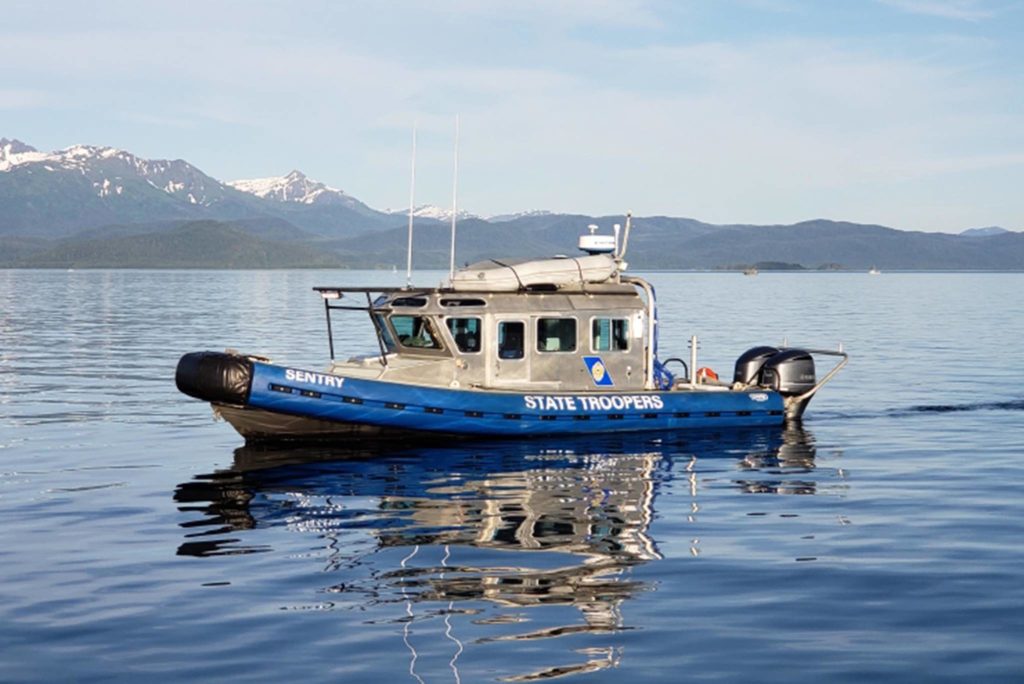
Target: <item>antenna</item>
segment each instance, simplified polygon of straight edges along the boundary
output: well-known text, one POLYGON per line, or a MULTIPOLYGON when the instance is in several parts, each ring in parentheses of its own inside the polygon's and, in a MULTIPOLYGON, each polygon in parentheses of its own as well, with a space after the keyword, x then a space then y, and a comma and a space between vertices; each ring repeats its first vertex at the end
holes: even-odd
POLYGON ((621 260, 624 256, 626 252, 631 229, 631 222, 632 216, 631 211, 628 211, 626 217, 625 228, 623 232, 623 237, 621 245, 616 255, 617 260, 621 260))
POLYGON ((411 287, 412 267, 413 233, 414 199, 415 185, 416 153, 416 144, 417 122, 414 121, 412 137, 412 153, 411 170, 410 193, 408 223, 407 271, 406 272, 406 286, 411 287))
POLYGON ((449 278, 453 279, 455 268, 455 254, 456 232, 457 210, 457 192, 458 170, 459 127, 459 116, 456 114, 455 121, 454 165, 453 176, 453 185, 452 204, 451 227, 450 266, 449 278))

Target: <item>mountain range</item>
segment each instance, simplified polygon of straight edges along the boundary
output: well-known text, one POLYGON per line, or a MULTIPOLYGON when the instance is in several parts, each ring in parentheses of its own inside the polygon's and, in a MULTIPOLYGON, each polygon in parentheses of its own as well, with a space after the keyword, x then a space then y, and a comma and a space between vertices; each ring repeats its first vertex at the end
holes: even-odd
MULTIPOLYGON (((184 160, 149 160, 112 147, 78 145, 46 154, 18 140, 0 138, 0 267, 127 267, 156 268, 390 267, 405 262, 408 212, 378 211, 344 191, 311 179, 296 169, 281 177, 221 182, 184 160)), ((889 227, 818 219, 790 225, 714 225, 688 218, 648 216, 634 218, 628 257, 634 268, 695 269, 740 268, 751 266, 814 269, 925 269, 1024 270, 1024 234, 997 227, 971 228, 959 235, 897 230, 889 227)), ((592 222, 607 229, 624 218, 534 211, 486 218, 459 211, 457 256, 460 263, 492 258, 532 257, 574 252, 577 237, 592 222)), ((420 268, 446 268, 448 263, 450 210, 427 206, 415 208, 415 263, 420 268)))

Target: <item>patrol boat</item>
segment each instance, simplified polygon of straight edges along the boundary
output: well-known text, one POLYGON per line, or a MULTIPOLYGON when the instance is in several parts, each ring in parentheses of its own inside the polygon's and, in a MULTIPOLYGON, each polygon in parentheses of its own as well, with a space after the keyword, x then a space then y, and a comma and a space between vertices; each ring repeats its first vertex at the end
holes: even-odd
POLYGON ((582 256, 520 261, 494 259, 455 270, 439 288, 326 286, 313 288, 323 297, 331 362, 317 371, 275 364, 267 358, 239 353, 203 351, 185 354, 177 364, 176 385, 183 393, 210 402, 216 415, 228 421, 247 440, 326 440, 364 436, 399 436, 415 433, 472 436, 525 436, 781 425, 801 418, 811 398, 849 359, 844 351, 761 346, 747 350, 736 361, 731 382, 697 367, 697 338, 691 336, 689 362, 681 358, 659 359, 656 291, 645 279, 625 274, 631 219, 627 215, 625 231, 599 235, 594 226, 578 240, 582 256), (376 352, 339 361, 334 350, 333 317, 341 312, 363 311, 375 331, 376 352), (815 369, 815 356, 833 356, 836 364, 818 380, 815 369))

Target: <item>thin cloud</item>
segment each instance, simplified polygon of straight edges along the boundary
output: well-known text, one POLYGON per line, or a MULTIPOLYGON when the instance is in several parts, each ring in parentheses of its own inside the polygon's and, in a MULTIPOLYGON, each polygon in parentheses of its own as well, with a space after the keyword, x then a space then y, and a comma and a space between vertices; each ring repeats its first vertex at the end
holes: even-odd
POLYGON ((919 14, 949 19, 976 22, 991 18, 995 13, 978 0, 880 0, 881 3, 898 9, 906 13, 919 14))
POLYGON ((29 109, 40 107, 51 103, 52 99, 48 94, 41 91, 32 90, 0 89, 0 110, 29 109))
MULTIPOLYGON (((532 0, 519 0, 509 3, 497 3, 490 0, 436 0, 430 5, 434 11, 444 15, 486 17, 505 22, 511 19, 544 25, 559 24, 577 27, 581 25, 606 26, 661 27, 663 23, 656 9, 659 3, 648 0, 532 0)), ((423 10, 423 3, 404 3, 412 8, 423 10)))
POLYGON ((314 0, 316 21, 261 2, 242 18, 229 16, 234 5, 213 3, 214 17, 182 21, 170 10, 126 31, 115 21, 72 21, 45 29, 30 21, 0 42, 0 107, 15 124, 34 108, 69 117, 63 141, 115 145, 144 155, 185 157, 218 178, 255 177, 297 168, 377 206, 401 206, 405 197, 410 127, 419 121, 417 201, 442 204, 449 198, 453 115, 462 115, 460 202, 477 213, 502 213, 534 208, 600 213, 622 210, 692 216, 716 222, 780 222, 818 216, 963 229, 961 224, 1020 223, 1020 206, 1010 201, 1020 184, 1024 137, 1020 108, 1019 60, 996 21, 964 28, 957 22, 936 33, 934 23, 915 20, 925 14, 976 22, 1005 10, 991 3, 926 0, 884 0, 861 5, 865 17, 893 20, 893 12, 915 12, 890 33, 865 34, 816 25, 821 11, 797 0, 735 0, 727 6, 610 0, 550 3, 533 0, 507 5, 471 0, 392 4, 385 14, 357 3, 342 12, 314 0), (799 12, 802 22, 767 16, 786 30, 735 27, 735 13, 765 19, 767 13, 799 12), (962 203, 926 217, 929 193, 962 203))

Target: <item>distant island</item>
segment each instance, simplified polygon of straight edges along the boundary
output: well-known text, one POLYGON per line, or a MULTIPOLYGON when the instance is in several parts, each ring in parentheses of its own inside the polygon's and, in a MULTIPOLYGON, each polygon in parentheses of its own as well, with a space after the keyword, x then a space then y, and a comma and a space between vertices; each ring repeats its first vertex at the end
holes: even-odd
POLYGON ((763 261, 750 264, 735 264, 719 267, 714 270, 739 271, 749 273, 754 273, 762 271, 796 271, 800 272, 817 271, 839 271, 848 270, 842 264, 832 263, 821 264, 815 267, 808 267, 798 263, 792 263, 772 261, 763 261))
MULTIPOLYGON (((0 268, 391 268, 405 264, 406 214, 375 210, 353 196, 294 171, 280 177, 220 182, 183 160, 147 160, 116 148, 81 145, 46 154, 18 140, 0 138, 0 268)), ((633 269, 688 269, 755 271, 914 270, 1024 270, 1024 233, 993 226, 966 229, 960 234, 895 230, 885 226, 816 219, 789 225, 713 225, 687 217, 635 216, 628 257, 633 269)), ((460 213, 457 255, 460 264, 493 258, 531 257, 573 252, 578 235, 591 222, 608 229, 624 217, 528 211, 520 214, 486 217, 460 213)), ((448 268, 449 212, 436 207, 418 207, 416 213, 415 247, 417 268, 448 268)))

